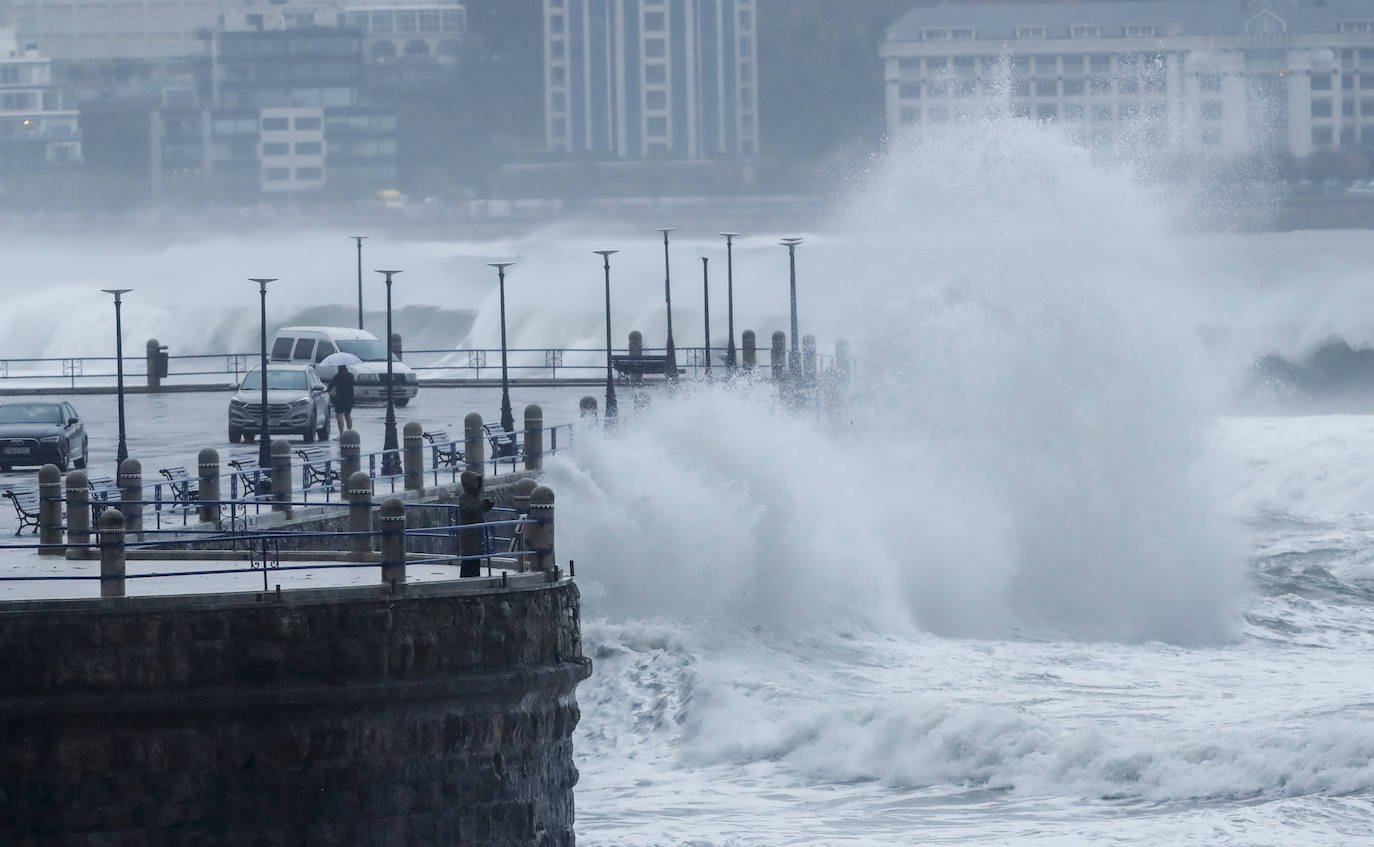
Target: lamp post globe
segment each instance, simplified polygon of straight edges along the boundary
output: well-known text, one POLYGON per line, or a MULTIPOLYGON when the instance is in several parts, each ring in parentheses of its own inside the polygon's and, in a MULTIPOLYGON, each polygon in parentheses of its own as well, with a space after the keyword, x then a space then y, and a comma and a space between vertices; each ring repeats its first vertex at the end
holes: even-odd
POLYGON ((721 232, 721 236, 725 237, 727 244, 727 309, 728 337, 726 355, 726 367, 728 373, 733 374, 737 367, 737 351, 735 343, 735 337, 733 315, 733 240, 740 235, 734 232, 721 232))
POLYGON ((374 270, 385 276, 386 294, 387 350, 387 368, 385 392, 386 404, 386 414, 385 418, 382 473, 389 477, 401 474, 401 465, 394 407, 393 365, 390 344, 392 333, 392 310, 391 293, 393 276, 402 272, 401 270, 374 270))
POLYGON ((501 341, 502 379, 501 422, 502 429, 508 433, 514 433, 514 421, 509 392, 507 338, 505 308, 504 283, 505 269, 515 263, 513 261, 490 262, 488 266, 495 267, 498 271, 501 341))
POLYGON ((118 415, 118 434, 116 479, 119 468, 128 456, 126 436, 122 346, 122 324, 121 313, 122 295, 130 292, 134 289, 102 289, 103 292, 113 295, 114 300, 116 324, 117 405, 118 415))
POLYGON ((603 257, 605 293, 606 362, 605 415, 608 423, 618 415, 617 403, 614 384, 612 360, 612 337, 611 314, 610 285, 610 256, 620 252, 617 250, 601 250, 593 252, 603 257))
POLYGON ((250 282, 258 283, 260 295, 260 400, 261 410, 259 426, 259 468, 271 467, 271 458, 268 425, 268 402, 267 398, 268 370, 266 331, 266 311, 265 304, 268 283, 275 282, 277 278, 249 278, 250 282))
POLYGON ((790 303, 790 329, 791 335, 790 342, 789 369, 794 385, 800 385, 801 365, 798 330, 795 251, 797 246, 803 242, 803 238, 797 237, 783 238, 780 243, 788 249, 789 259, 790 303))
POLYGON ((676 381, 678 377, 672 322, 672 318, 669 249, 669 235, 675 228, 664 227, 657 230, 663 234, 665 269, 665 298, 667 317, 667 334, 665 355, 666 365, 665 374, 670 381, 676 381))

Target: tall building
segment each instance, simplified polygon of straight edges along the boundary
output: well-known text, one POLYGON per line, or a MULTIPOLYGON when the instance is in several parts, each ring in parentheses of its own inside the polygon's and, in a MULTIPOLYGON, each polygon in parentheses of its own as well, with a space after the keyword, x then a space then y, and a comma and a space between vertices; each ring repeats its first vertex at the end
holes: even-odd
POLYGON ((544 0, 545 82, 545 128, 549 153, 624 159, 670 159, 703 160, 719 157, 754 157, 758 152, 756 0, 544 0))
POLYGON ((1215 149, 1237 154, 1253 150, 1285 150, 1300 157, 1325 148, 1374 148, 1374 3, 1370 0, 1138 0, 1131 2, 942 4, 909 12, 890 27, 879 51, 885 61, 887 123, 893 133, 905 126, 937 125, 991 109, 1007 108, 1020 117, 1071 123, 1096 144, 1111 145, 1125 136, 1174 149, 1215 149))
POLYGON ((227 7, 238 4, 240 0, 0 0, 0 20, 15 29, 22 44, 34 44, 47 55, 57 60, 122 58, 127 59, 158 59, 206 55, 204 32, 218 24, 220 14, 227 7))
POLYGON ((6 191, 16 178, 35 177, 54 168, 69 168, 81 165, 82 157, 78 110, 66 106, 63 91, 52 83, 51 60, 39 55, 38 51, 21 48, 12 29, 0 29, 0 192, 6 191))

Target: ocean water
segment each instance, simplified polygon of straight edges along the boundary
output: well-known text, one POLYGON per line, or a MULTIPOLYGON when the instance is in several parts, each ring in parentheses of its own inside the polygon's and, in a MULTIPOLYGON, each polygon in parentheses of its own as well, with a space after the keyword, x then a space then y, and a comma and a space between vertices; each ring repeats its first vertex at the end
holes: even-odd
MULTIPOLYGON (((802 332, 853 341, 858 374, 839 404, 798 414, 761 383, 700 384, 637 406, 622 394, 623 424, 611 434, 589 429, 548 470, 559 500, 558 557, 576 560, 593 677, 579 688, 577 834, 582 845, 1127 844, 1345 845, 1374 842, 1374 474, 1374 416, 1311 412, 1291 391, 1268 416, 1247 415, 1259 355, 1301 362, 1334 336, 1357 347, 1374 345, 1373 241, 1366 232, 1197 233, 1187 217, 1191 198, 1152 187, 1127 164, 1104 165, 1047 126, 993 121, 895 145, 854 177, 849 200, 809 230, 797 258, 802 332)), ((280 275, 268 302, 275 316, 352 298, 356 254, 343 233, 308 232, 163 244, 94 237, 75 250, 58 237, 3 244, 11 267, 0 337, 32 355, 107 355, 108 304, 82 292, 127 282, 126 338, 157 337, 181 353, 253 346, 257 299, 245 276, 280 275)), ((600 248, 622 248, 612 264, 616 338, 639 328, 653 344, 662 334, 662 246, 650 220, 642 228, 566 226, 496 243, 368 241, 365 264, 406 268, 395 289, 397 306, 477 311, 471 330, 442 342, 491 347, 499 338, 491 258, 518 257, 506 286, 513 346, 602 344, 600 248)), ((736 247, 736 326, 766 337, 788 319, 786 254, 765 220, 736 247)), ((679 345, 702 335, 699 255, 712 257, 713 343, 723 344, 724 244, 711 233, 676 232, 673 241, 674 324, 679 345)))

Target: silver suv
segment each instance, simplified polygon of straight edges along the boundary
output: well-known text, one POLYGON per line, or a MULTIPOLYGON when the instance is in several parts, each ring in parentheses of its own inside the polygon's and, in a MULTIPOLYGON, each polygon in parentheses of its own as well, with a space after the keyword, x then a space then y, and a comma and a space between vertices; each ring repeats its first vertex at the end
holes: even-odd
MULTIPOLYGON (((330 435, 331 408, 325 387, 310 365, 269 364, 267 370, 268 434, 300 434, 305 442, 313 442, 316 437, 326 441, 330 435)), ((261 427, 262 382, 260 369, 253 369, 245 375, 228 407, 228 436, 231 443, 254 440, 261 427)))

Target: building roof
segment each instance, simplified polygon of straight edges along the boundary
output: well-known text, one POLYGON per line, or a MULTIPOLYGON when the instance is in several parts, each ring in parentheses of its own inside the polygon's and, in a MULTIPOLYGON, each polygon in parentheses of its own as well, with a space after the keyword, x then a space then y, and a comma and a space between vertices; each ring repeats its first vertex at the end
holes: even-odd
POLYGON ((1103 36, 1120 36, 1127 25, 1155 26, 1159 35, 1222 35, 1246 32, 1246 22, 1266 11, 1283 19, 1288 33, 1338 32, 1341 23, 1374 22, 1374 0, 1132 0, 1128 2, 954 3, 943 0, 937 6, 914 9, 896 21, 887 30, 888 41, 921 41, 924 29, 974 28, 977 39, 1015 39, 1017 26, 1045 26, 1047 38, 1068 38, 1070 26, 1100 26, 1103 36))

